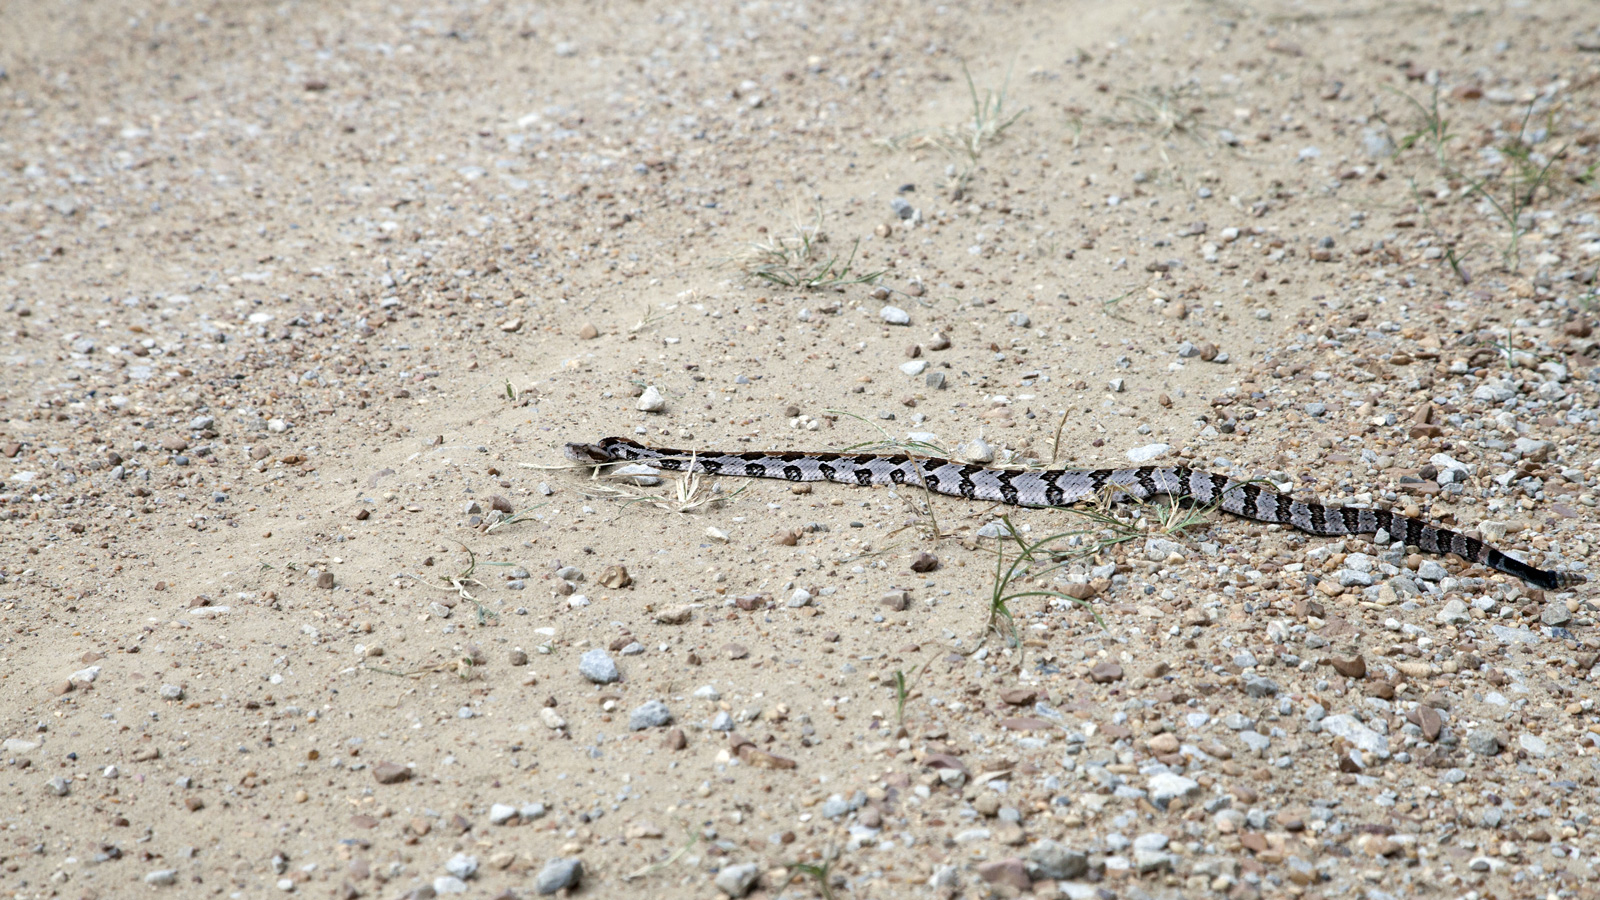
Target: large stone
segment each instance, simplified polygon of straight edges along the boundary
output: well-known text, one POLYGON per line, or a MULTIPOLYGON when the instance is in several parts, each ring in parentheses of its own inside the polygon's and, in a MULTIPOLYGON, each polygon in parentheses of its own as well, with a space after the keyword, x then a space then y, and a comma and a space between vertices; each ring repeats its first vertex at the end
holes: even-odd
POLYGON ((1325 733, 1344 739, 1357 748, 1380 758, 1390 757, 1389 743, 1386 737, 1373 730, 1352 716, 1345 714, 1340 714, 1324 718, 1319 725, 1325 733))
POLYGON ((745 897, 751 890, 759 876, 759 866, 755 863, 744 863, 744 864, 725 866, 718 873, 714 880, 714 886, 725 895, 735 898, 745 897))
POLYGON ((606 651, 598 648, 587 651, 580 657, 579 666, 579 673, 588 680, 598 684, 612 683, 620 680, 620 673, 614 661, 606 651))
POLYGON ((1046 839, 1038 841, 1028 852, 1028 873, 1037 879, 1059 881, 1079 878, 1087 872, 1088 858, 1085 852, 1069 848, 1055 841, 1046 839))
POLYGON ((634 709, 630 714, 629 721, 629 728, 634 731, 663 726, 671 723, 673 719, 672 714, 664 702, 657 700, 651 700, 634 709))
POLYGON ((582 860, 575 858, 554 858, 549 860, 537 875, 535 881, 535 889, 538 894, 545 895, 553 894, 562 889, 576 886, 581 880, 583 872, 582 860))
POLYGON ((1171 772, 1162 772, 1150 777, 1147 786, 1151 802, 1159 808, 1166 809, 1170 802, 1175 799, 1192 800, 1200 794, 1200 786, 1197 781, 1171 772))
POLYGON ((1008 857, 1003 859, 982 863, 976 867, 977 874, 985 881, 994 884, 1008 885, 1022 891, 1031 890, 1032 880, 1028 875, 1024 861, 1016 857, 1008 857))

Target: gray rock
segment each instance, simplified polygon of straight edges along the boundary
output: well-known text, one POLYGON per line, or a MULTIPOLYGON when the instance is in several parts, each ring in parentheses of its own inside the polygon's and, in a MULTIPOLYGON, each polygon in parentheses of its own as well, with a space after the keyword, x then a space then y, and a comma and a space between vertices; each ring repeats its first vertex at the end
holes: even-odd
POLYGON ((496 825, 504 825, 517 817, 518 813, 517 807, 507 804, 496 803, 491 805, 489 816, 490 823, 496 825))
POLYGON ((546 813, 546 807, 541 803, 536 802, 522 805, 518 811, 520 818, 525 821, 533 821, 543 817, 546 813))
POLYGON ((1543 738, 1523 731, 1518 737, 1519 747, 1535 758, 1543 758, 1549 755, 1549 750, 1547 742, 1543 738))
POLYGON ((1199 796, 1201 789, 1197 781, 1169 771, 1158 773, 1151 777, 1146 785, 1151 802, 1161 809, 1166 809, 1171 800, 1181 798, 1187 802, 1199 796))
POLYGON ((1146 543, 1145 552, 1146 559, 1155 562, 1163 562, 1175 553, 1181 557, 1186 557, 1185 547, 1181 544, 1170 540, 1159 538, 1149 538, 1146 543))
POLYGON ((1028 873, 1037 880, 1052 880, 1059 881, 1079 878, 1088 871, 1088 857, 1086 853, 1069 848, 1052 840, 1039 840, 1027 853, 1028 873))
POLYGON ((1518 456, 1541 462, 1547 460, 1554 447, 1552 441, 1518 437, 1513 444, 1513 450, 1518 456))
POLYGON ((1466 744, 1468 749, 1476 755, 1488 757, 1500 754, 1504 748, 1503 741, 1497 733, 1486 729, 1473 729, 1466 735, 1466 744))
POLYGON ((1235 654, 1233 660, 1233 664, 1241 669, 1251 668, 1257 666, 1259 661, 1255 655, 1248 650, 1242 650, 1235 654))
POLYGON ((1434 582, 1442 580, 1448 576, 1448 572, 1443 565, 1434 560, 1425 560, 1418 566, 1417 575, 1422 580, 1434 582))
POLYGON ((579 671, 582 676, 593 683, 602 684, 612 683, 620 680, 620 674, 614 661, 606 651, 598 648, 585 652, 581 657, 579 663, 579 671))
POLYGON ((630 714, 629 721, 629 729, 636 731, 667 725, 673 721, 673 715, 665 703, 659 700, 651 700, 634 709, 630 714))
POLYGON ((1361 750, 1381 758, 1388 758, 1390 754, 1388 741, 1386 737, 1369 728, 1364 724, 1347 713, 1325 717, 1319 725, 1324 733, 1343 738, 1361 750))
POLYGON ((1031 322, 1030 318, 1025 312, 1017 311, 1010 314, 1007 320, 1010 325, 1017 327, 1026 328, 1030 326, 1031 322))
POLYGON ((821 812, 824 817, 830 819, 838 818, 850 812, 850 806, 848 801, 838 795, 834 795, 824 802, 821 812))
POLYGON ((1171 450, 1171 446, 1164 443, 1155 443, 1132 449, 1126 452, 1129 460, 1138 463, 1143 463, 1151 461, 1164 455, 1171 450))
POLYGON ((1270 679, 1256 676, 1246 679, 1245 684, 1245 690, 1248 696, 1259 699, 1276 695, 1280 690, 1279 684, 1270 679))
POLYGON ((1497 641, 1508 644, 1517 643, 1532 645, 1540 643, 1543 639, 1540 634, 1525 627, 1519 628, 1501 625, 1494 625, 1489 629, 1497 641))
POLYGON ((475 857, 462 853, 457 853, 445 863, 445 869, 451 875, 463 880, 471 878, 478 871, 479 863, 475 857))
POLYGON ((169 886, 175 884, 177 880, 177 870, 173 869, 164 869, 148 872, 144 877, 144 883, 155 886, 169 886))
POLYGON ((733 730, 734 723, 732 718, 727 711, 720 711, 714 717, 709 726, 711 730, 717 731, 728 732, 733 730))
POLYGON ((1348 568, 1341 568, 1335 572, 1334 577, 1338 584, 1345 587, 1358 586, 1371 586, 1375 580, 1371 574, 1348 568))
POLYGON ((725 895, 735 898, 741 898, 747 895, 754 885, 759 875, 759 865, 755 863, 744 863, 744 864, 725 866, 718 873, 714 880, 714 886, 725 895))
POLYGON ((1567 625, 1574 617, 1564 602, 1557 601, 1546 603, 1541 614, 1541 622, 1545 625, 1554 627, 1567 625))
POLYGON ((1135 850, 1162 851, 1168 846, 1169 838, 1164 834, 1157 832, 1152 832, 1140 835, 1133 840, 1132 845, 1135 850))
POLYGON ((1253 730, 1247 730, 1239 733, 1239 737, 1250 751, 1260 753, 1269 748, 1271 743, 1268 737, 1253 730))
POLYGON ((158 689, 158 694, 162 699, 169 700, 182 700, 184 693, 182 686, 171 684, 164 684, 158 689))
POLYGON ((208 416, 198 416, 191 420, 188 427, 192 431, 202 431, 207 430, 213 427, 215 423, 214 417, 208 416))
POLYGON ((1471 621, 1470 611, 1466 603, 1459 599, 1450 599, 1436 616, 1436 620, 1442 624, 1453 625, 1465 624, 1471 621))
POLYGON ((449 875, 434 878, 431 885, 436 896, 452 894, 465 894, 468 890, 468 886, 463 879, 449 875))
POLYGON ((553 858, 547 862, 536 877, 535 888, 538 894, 545 895, 552 894, 564 888, 569 888, 578 884, 582 877, 583 871, 582 860, 575 858, 553 858))

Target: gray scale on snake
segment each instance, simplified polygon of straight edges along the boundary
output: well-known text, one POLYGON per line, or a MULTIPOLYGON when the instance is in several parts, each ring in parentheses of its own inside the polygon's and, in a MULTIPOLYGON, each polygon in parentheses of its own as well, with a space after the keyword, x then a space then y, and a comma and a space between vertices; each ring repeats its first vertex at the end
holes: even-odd
POLYGON ((1109 488, 1113 502, 1131 497, 1143 500, 1165 495, 1263 522, 1287 525, 1317 536, 1387 533, 1431 554, 1451 554, 1513 576, 1541 589, 1556 590, 1586 581, 1581 574, 1542 570, 1513 558, 1475 538, 1382 509, 1334 507, 1299 500, 1256 484, 1176 465, 1110 469, 1001 470, 957 463, 946 459, 890 455, 819 452, 747 452, 689 451, 649 447, 626 438, 610 437, 595 443, 567 443, 564 453, 569 459, 592 466, 639 462, 664 470, 805 482, 826 481, 857 485, 924 485, 938 494, 1031 508, 1061 507, 1087 500, 1109 488))

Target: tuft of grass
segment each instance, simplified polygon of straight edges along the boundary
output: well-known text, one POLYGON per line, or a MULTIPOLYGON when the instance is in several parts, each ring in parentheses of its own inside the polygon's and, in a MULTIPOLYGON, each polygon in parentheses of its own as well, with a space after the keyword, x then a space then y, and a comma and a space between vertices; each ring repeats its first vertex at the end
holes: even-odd
POLYGON ((623 882, 630 882, 648 876, 669 866, 689 852, 703 837, 703 832, 698 829, 690 829, 686 842, 677 847, 669 856, 662 860, 647 865, 631 873, 622 876, 623 882))
POLYGON ((1534 107, 1530 104, 1517 137, 1500 148, 1501 152, 1511 160, 1510 175, 1501 180, 1507 194, 1500 198, 1490 190, 1487 179, 1477 179, 1469 182, 1469 190, 1484 198, 1505 223, 1510 235, 1507 245, 1502 252, 1504 267, 1513 274, 1520 269, 1520 244, 1528 229, 1522 218, 1532 206, 1540 190, 1548 185, 1551 171, 1560 154, 1552 154, 1541 164, 1522 138, 1534 107))
POLYGON ((860 284, 871 284, 883 277, 884 271, 859 272, 854 268, 861 241, 853 241, 847 255, 830 252, 824 247, 831 242, 823 227, 824 213, 819 205, 813 221, 807 223, 794 214, 789 231, 751 245, 737 261, 738 266, 747 276, 769 284, 801 290, 825 290, 860 284))
MULTIPOLYGON (((903 729, 906 704, 910 696, 910 684, 903 670, 895 670, 894 675, 894 683, 896 698, 896 718, 897 728, 903 729)), ((926 663, 923 666, 913 670, 912 675, 913 680, 922 671, 926 669, 926 663)))
POLYGON ((926 132, 913 132, 879 140, 878 145, 897 151, 931 148, 939 150, 954 159, 955 173, 945 185, 954 201, 963 198, 985 150, 1003 139, 1006 132, 1032 108, 1012 110, 1007 107, 1011 69, 998 90, 986 88, 980 93, 967 65, 963 61, 962 68, 969 94, 971 109, 970 118, 957 124, 926 132))
POLYGON ((834 900, 834 895, 831 884, 831 870, 835 860, 831 854, 820 865, 811 863, 791 862, 785 867, 789 869, 789 880, 791 881, 798 875, 808 875, 816 882, 818 893, 826 900, 834 900))
POLYGON ((1457 136, 1449 132, 1449 123, 1439 111, 1439 87, 1434 83, 1428 104, 1424 104, 1408 94, 1390 87, 1386 90, 1403 99, 1420 115, 1421 123, 1417 129, 1403 137, 1397 145, 1403 152, 1423 142, 1429 146, 1441 171, 1450 172, 1451 168, 1446 158, 1445 145, 1457 136))

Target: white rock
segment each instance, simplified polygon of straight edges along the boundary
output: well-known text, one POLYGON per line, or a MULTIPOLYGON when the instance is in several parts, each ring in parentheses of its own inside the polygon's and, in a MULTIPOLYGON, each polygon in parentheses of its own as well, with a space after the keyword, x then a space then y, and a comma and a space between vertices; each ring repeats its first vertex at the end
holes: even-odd
POLYGON ((553 730, 559 730, 565 727, 567 723, 552 707, 544 707, 539 710, 538 715, 542 722, 549 728, 553 730))
POLYGON ((880 317, 884 322, 894 325, 908 325, 910 322, 910 315, 904 310, 894 306, 884 306, 880 312, 880 317))
POLYGON ((647 387, 636 403, 636 408, 641 411, 655 413, 663 411, 667 405, 665 399, 658 389, 654 385, 647 387))
POLYGON ((1128 450, 1127 455, 1130 460, 1137 463, 1144 463, 1159 458, 1171 450, 1170 445, 1163 443, 1156 443, 1128 450))
POLYGON ((928 363, 924 360, 916 359, 907 362, 899 366, 900 371, 907 376, 916 376, 922 373, 927 367, 928 363))

